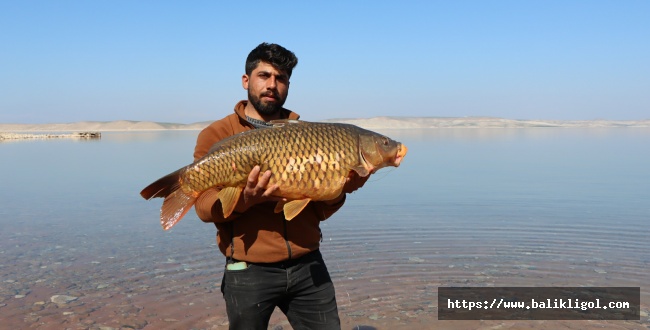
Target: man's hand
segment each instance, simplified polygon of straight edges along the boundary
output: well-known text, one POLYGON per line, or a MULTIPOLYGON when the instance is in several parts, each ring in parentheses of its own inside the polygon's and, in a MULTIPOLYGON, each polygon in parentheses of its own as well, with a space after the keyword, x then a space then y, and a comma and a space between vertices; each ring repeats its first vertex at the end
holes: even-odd
MULTIPOLYGON (((236 213, 242 213, 252 206, 263 202, 272 201, 281 201, 286 199, 272 195, 278 188, 277 184, 268 186, 272 173, 268 169, 260 178, 260 166, 255 166, 251 171, 248 177, 247 183, 234 210, 236 213)), ((347 178, 340 196, 330 201, 326 201, 327 204, 334 204, 340 201, 346 193, 351 193, 364 186, 370 176, 362 177, 358 175, 355 171, 351 171, 347 178)))
POLYGON ((252 206, 267 201, 279 201, 284 199, 282 198, 271 195, 278 189, 278 184, 268 186, 272 173, 268 169, 260 178, 260 166, 256 166, 251 171, 248 177, 247 183, 235 208, 235 212, 241 213, 243 212, 252 206))
POLYGON ((341 194, 337 197, 333 199, 328 201, 323 201, 328 205, 333 205, 339 203, 347 193, 351 193, 357 190, 362 187, 366 183, 370 176, 362 177, 358 175, 356 171, 350 171, 343 188, 341 194))
POLYGON ((357 172, 353 171, 350 171, 350 173, 346 179, 346 183, 344 184, 343 191, 345 193, 351 193, 355 191, 364 186, 364 185, 369 178, 370 174, 368 176, 364 177, 359 176, 357 172))

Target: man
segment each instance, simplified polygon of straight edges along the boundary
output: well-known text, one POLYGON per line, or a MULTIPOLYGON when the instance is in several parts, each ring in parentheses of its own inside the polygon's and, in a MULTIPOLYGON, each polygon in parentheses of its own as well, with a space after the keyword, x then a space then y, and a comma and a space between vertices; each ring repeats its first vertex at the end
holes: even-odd
MULTIPOLYGON (((367 179, 351 173, 341 195, 330 201, 311 202, 293 221, 286 221, 283 213, 274 213, 275 205, 280 198, 272 196, 278 186, 268 184, 272 174, 269 170, 261 175, 257 165, 249 175, 247 183, 232 214, 224 219, 221 204, 217 197, 218 189, 208 190, 199 197, 195 205, 198 217, 205 222, 213 222, 217 228, 217 240, 219 248, 226 257, 226 264, 221 289, 225 300, 231 329, 267 329, 270 317, 276 306, 283 311, 294 329, 341 329, 338 314, 334 288, 319 249, 321 237, 319 223, 328 218, 344 204, 346 193, 350 193, 363 186, 367 179)), ((234 113, 211 124, 199 134, 194 154, 195 161, 206 154, 213 144, 229 136, 252 129, 264 129, 269 126, 269 121, 277 119, 298 119, 299 115, 282 107, 289 91, 289 80, 298 60, 292 52, 276 44, 262 43, 250 52, 246 60, 245 73, 242 77, 242 87, 248 91, 248 100, 236 104, 234 113)))

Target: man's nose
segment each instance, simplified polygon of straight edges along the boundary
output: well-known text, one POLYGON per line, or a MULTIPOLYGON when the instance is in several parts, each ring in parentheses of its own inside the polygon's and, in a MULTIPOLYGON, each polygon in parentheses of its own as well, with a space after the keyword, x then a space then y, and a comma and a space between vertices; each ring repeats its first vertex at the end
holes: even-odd
POLYGON ((268 80, 267 78, 267 89, 276 89, 277 85, 277 82, 275 76, 271 76, 268 80))

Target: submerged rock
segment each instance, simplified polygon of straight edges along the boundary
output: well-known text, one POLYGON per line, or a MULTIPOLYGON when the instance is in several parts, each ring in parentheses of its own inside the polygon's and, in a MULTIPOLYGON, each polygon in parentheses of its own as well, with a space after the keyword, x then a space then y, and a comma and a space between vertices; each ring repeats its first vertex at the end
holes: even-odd
POLYGON ((74 301, 78 299, 78 297, 63 295, 55 295, 50 298, 51 302, 58 304, 66 304, 70 302, 74 301))
POLYGON ((362 311, 354 311, 346 314, 349 316, 355 317, 358 316, 363 316, 366 314, 362 311))

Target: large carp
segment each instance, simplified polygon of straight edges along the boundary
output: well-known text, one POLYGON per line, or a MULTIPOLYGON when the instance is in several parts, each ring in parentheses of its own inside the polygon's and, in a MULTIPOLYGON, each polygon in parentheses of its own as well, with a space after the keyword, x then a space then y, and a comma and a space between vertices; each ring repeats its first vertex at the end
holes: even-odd
POLYGON ((211 188, 220 188, 219 196, 225 218, 231 214, 247 181, 248 175, 256 165, 260 165, 260 176, 269 169, 273 172, 268 185, 278 184, 278 188, 273 195, 287 200, 278 202, 275 211, 284 213, 286 219, 291 220, 311 201, 331 200, 340 195, 350 171, 355 171, 360 177, 366 177, 378 169, 388 166, 398 166, 407 152, 406 146, 383 135, 348 124, 307 122, 294 120, 276 120, 271 128, 250 130, 224 139, 216 143, 206 155, 195 162, 155 181, 141 191, 141 196, 146 199, 157 197, 165 197, 161 210, 161 225, 166 230, 172 227, 187 213, 201 193, 211 188))

